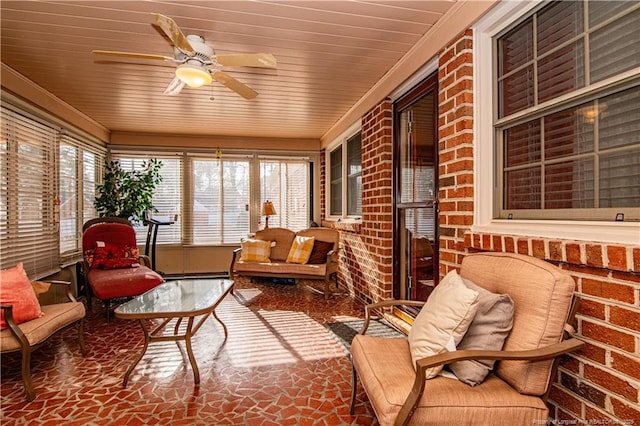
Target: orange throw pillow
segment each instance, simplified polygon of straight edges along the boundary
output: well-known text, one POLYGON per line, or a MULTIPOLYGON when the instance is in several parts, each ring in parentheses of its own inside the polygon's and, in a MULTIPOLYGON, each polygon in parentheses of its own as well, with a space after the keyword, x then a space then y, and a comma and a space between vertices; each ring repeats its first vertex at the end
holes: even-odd
MULTIPOLYGON (((19 262, 16 266, 0 271, 0 300, 1 304, 9 304, 13 305, 13 319, 18 324, 44 316, 34 290, 23 268, 23 264, 19 262)), ((4 318, 4 311, 0 309, 0 329, 4 329, 8 328, 4 318)))

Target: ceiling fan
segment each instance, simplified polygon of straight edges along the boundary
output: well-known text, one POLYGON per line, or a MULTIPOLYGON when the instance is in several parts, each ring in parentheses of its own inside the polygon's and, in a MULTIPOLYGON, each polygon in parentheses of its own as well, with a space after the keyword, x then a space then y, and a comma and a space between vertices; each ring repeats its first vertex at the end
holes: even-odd
POLYGON ((174 57, 167 56, 113 51, 93 50, 93 54, 100 55, 142 59, 161 60, 178 64, 174 78, 165 89, 164 94, 175 96, 181 92, 185 85, 195 88, 210 84, 214 80, 218 82, 247 99, 255 98, 259 93, 217 68, 224 66, 244 66, 264 68, 276 68, 277 64, 274 56, 269 53, 229 54, 216 55, 214 49, 205 43, 203 38, 198 35, 191 35, 185 36, 180 28, 172 18, 156 13, 151 13, 155 25, 167 36, 174 46, 174 57))

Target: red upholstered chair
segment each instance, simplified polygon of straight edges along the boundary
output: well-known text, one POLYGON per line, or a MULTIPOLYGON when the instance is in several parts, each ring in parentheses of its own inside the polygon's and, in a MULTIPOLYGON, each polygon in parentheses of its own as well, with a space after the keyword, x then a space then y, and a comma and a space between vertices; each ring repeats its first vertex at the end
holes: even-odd
POLYGON ((88 292, 87 297, 90 308, 92 295, 101 300, 106 305, 108 321, 111 303, 115 299, 128 298, 139 295, 151 289, 164 282, 163 277, 151 269, 148 257, 138 255, 135 230, 128 220, 114 217, 103 217, 90 220, 84 224, 82 241, 84 257, 83 268, 83 273, 88 292))

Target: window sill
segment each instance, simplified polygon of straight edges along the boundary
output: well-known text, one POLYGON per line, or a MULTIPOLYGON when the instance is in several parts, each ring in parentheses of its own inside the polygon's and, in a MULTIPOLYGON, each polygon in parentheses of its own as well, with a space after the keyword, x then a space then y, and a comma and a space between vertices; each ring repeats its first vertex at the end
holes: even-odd
POLYGON ((329 220, 323 220, 321 226, 334 229, 341 231, 356 233, 361 233, 362 222, 360 221, 347 220, 343 221, 329 220))

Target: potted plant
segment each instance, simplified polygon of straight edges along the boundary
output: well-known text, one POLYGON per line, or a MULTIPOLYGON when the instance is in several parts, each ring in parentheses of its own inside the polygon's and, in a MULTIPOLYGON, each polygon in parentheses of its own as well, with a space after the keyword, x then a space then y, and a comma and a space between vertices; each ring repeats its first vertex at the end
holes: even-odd
POLYGON ((118 161, 106 161, 103 183, 97 186, 98 195, 93 203, 100 217, 111 216, 125 218, 135 223, 143 222, 145 211, 158 212, 151 201, 156 187, 162 180, 160 173, 162 161, 154 159, 142 163, 142 170, 124 170, 118 161))

